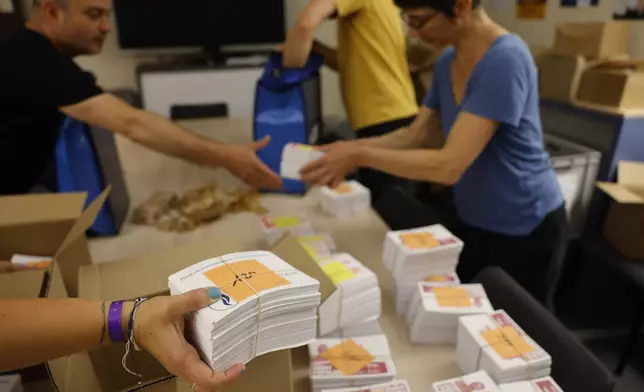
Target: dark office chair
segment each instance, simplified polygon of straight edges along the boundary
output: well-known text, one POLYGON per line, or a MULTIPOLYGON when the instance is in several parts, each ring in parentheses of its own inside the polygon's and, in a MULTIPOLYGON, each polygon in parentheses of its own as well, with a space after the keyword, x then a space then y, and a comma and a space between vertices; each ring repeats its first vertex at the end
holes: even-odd
POLYGON ((551 355, 553 360, 552 371, 552 376, 561 387, 567 392, 612 392, 616 382, 614 375, 557 319, 544 307, 538 302, 510 276, 499 267, 488 267, 477 276, 473 281, 483 285, 493 306, 497 309, 504 309, 525 331, 529 335, 551 355))
POLYGON ((376 202, 374 209, 392 230, 403 230, 425 226, 440 223, 440 218, 438 214, 412 196, 402 188, 395 186, 391 186, 385 190, 376 202))

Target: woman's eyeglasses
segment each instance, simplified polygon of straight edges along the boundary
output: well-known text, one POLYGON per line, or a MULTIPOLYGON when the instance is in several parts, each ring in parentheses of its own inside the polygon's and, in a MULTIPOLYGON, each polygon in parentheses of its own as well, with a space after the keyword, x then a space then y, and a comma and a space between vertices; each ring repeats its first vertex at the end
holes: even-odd
POLYGON ((402 19, 407 25, 409 27, 416 30, 421 30, 424 26, 435 18, 439 13, 439 12, 434 13, 431 15, 426 16, 412 15, 407 14, 403 11, 401 14, 402 19))

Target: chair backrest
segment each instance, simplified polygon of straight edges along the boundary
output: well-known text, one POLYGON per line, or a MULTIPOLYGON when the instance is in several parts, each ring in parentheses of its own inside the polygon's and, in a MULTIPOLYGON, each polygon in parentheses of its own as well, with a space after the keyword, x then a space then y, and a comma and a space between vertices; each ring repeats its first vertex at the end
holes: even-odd
POLYGON ((483 285, 493 306, 497 309, 503 309, 540 345, 551 355, 553 360, 552 371, 552 376, 565 392, 612 392, 616 382, 614 374, 604 366, 597 357, 588 350, 577 337, 572 334, 565 326, 511 277, 499 267, 488 267, 477 276, 473 281, 483 285))
POLYGON ((374 208, 391 230, 405 230, 440 223, 440 219, 438 215, 412 196, 408 194, 405 190, 397 186, 392 186, 387 188, 377 200, 374 208))

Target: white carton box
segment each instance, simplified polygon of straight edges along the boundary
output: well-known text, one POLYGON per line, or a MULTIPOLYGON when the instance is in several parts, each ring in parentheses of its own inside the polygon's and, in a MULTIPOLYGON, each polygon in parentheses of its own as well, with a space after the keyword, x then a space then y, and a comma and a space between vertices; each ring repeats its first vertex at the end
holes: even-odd
POLYGON ((370 191, 356 180, 343 183, 335 189, 325 187, 321 189, 321 206, 324 211, 333 216, 338 217, 346 217, 358 214, 370 210, 371 204, 371 198, 370 191))
POLYGON ((299 172, 303 168, 308 164, 319 159, 325 155, 324 152, 317 150, 312 146, 308 145, 293 143, 288 143, 283 150, 282 159, 280 168, 281 176, 288 179, 297 180, 301 180, 299 172))

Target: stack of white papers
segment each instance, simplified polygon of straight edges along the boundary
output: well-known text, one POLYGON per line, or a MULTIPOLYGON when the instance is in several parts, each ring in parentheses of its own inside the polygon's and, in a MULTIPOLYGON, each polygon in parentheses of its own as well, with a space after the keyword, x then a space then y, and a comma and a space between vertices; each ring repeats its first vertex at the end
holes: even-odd
POLYGON ((343 328, 337 330, 329 334, 324 335, 322 338, 348 338, 368 336, 375 335, 383 335, 384 333, 380 325, 378 320, 374 320, 363 323, 357 324, 343 328))
POLYGON ((462 316, 478 314, 488 314, 495 312, 482 285, 478 284, 471 284, 446 287, 435 287, 430 283, 422 282, 417 285, 417 291, 407 315, 407 322, 411 343, 416 344, 438 344, 443 345, 456 344, 459 318, 462 316))
POLYGON ((564 392, 562 388, 550 377, 546 377, 535 380, 519 382, 499 385, 500 392, 564 392))
POLYGON ((322 209, 329 214, 336 217, 348 217, 362 213, 370 210, 371 202, 371 197, 369 189, 365 187, 357 181, 351 181, 343 183, 334 189, 327 187, 322 187, 320 193, 322 209))
POLYGON ((491 392, 500 392, 500 391, 496 384, 485 371, 479 371, 474 373, 465 375, 460 377, 438 382, 432 385, 433 392, 468 392, 472 391, 491 392))
POLYGON ((405 380, 398 380, 388 383, 375 385, 363 387, 352 388, 332 389, 324 390, 321 392, 411 392, 410 388, 405 380))
POLYGON ((309 352, 311 360, 310 376, 313 392, 319 392, 325 389, 335 389, 368 386, 392 381, 396 375, 396 370, 390 354, 387 338, 383 335, 376 335, 347 339, 320 339, 309 345, 309 352))
POLYGON ((340 253, 318 262, 320 267, 336 286, 336 291, 331 294, 319 308, 319 335, 323 336, 343 328, 371 321, 377 320, 381 314, 381 292, 376 275, 357 260, 347 253, 340 253))
POLYGON ((416 283, 430 276, 450 274, 454 272, 461 252, 463 248, 463 242, 441 225, 433 225, 425 227, 409 230, 389 232, 385 239, 383 253, 383 263, 391 271, 396 281, 397 293, 397 310, 401 315, 406 313, 409 299, 416 283))
MULTIPOLYGON (((397 312, 401 315, 408 315, 414 297, 420 298, 418 295, 418 285, 419 281, 403 280, 395 284, 396 296, 396 306, 397 312)), ((444 273, 440 274, 427 276, 419 282, 425 282, 432 285, 434 287, 444 287, 456 285, 461 283, 456 273, 444 273)))
POLYGON ((35 256, 31 255, 14 254, 11 259, 11 263, 13 264, 26 266, 32 268, 45 269, 49 267, 53 259, 52 257, 35 256))
POLYGON ((308 164, 319 159, 325 155, 324 152, 317 150, 312 146, 308 145, 294 143, 290 143, 285 146, 283 150, 281 164, 280 168, 281 176, 288 179, 301 180, 300 171, 308 164))
POLYGON ((260 220, 262 229, 267 239, 269 246, 272 246, 276 243, 287 233, 289 233, 297 237, 313 235, 314 231, 310 222, 304 215, 285 215, 283 216, 262 216, 260 220))
POLYGON ((477 315, 461 317, 459 321, 457 352, 458 363, 463 373, 469 373, 479 370, 484 370, 499 384, 530 380, 550 376, 552 358, 511 319, 504 311, 500 310, 488 315, 477 315))
POLYGON ((298 241, 307 252, 314 260, 319 261, 328 258, 338 250, 335 243, 331 236, 327 234, 314 234, 312 235, 301 236, 297 238, 298 241))
POLYGON ((217 371, 222 371, 237 363, 246 363, 256 356, 274 351, 306 345, 316 338, 317 311, 320 301, 319 282, 301 272, 270 252, 258 251, 237 253, 203 261, 170 276, 169 283, 171 294, 175 295, 201 288, 220 287, 221 299, 208 307, 194 313, 191 326, 196 345, 204 361, 217 371))

